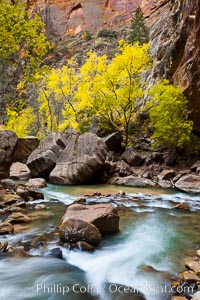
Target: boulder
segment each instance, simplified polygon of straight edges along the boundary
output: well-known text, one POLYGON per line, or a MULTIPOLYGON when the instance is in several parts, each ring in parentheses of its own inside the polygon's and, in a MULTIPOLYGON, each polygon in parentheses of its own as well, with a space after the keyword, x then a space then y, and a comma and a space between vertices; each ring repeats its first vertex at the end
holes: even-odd
POLYGON ((134 166, 140 166, 144 163, 145 159, 142 154, 134 152, 132 148, 130 147, 128 147, 122 155, 122 157, 129 165, 134 166))
POLYGON ((129 176, 121 178, 119 177, 115 179, 112 183, 114 184, 121 185, 129 186, 140 187, 153 187, 157 185, 152 181, 152 180, 139 177, 132 175, 129 176))
POLYGON ((47 186, 47 184, 45 180, 46 179, 40 178, 31 178, 33 179, 28 179, 30 180, 26 183, 26 187, 29 189, 32 189, 43 188, 47 186))
POLYGON ((183 191, 193 193, 200 193, 200 176, 191 174, 189 174, 182 177, 175 183, 175 187, 183 191))
POLYGON ((163 170, 158 176, 159 181, 160 180, 164 180, 169 181, 173 179, 175 175, 175 171, 172 169, 167 169, 163 170))
POLYGON ((40 192, 32 190, 29 190, 29 196, 35 200, 40 199, 44 199, 44 194, 40 192))
POLYGON ((113 151, 117 152, 121 150, 121 144, 123 140, 122 136, 120 132, 115 132, 103 138, 103 140, 105 143, 109 151, 113 151))
POLYGON ((31 217, 30 219, 29 217, 25 215, 20 212, 14 212, 16 213, 12 213, 7 219, 7 221, 13 224, 20 223, 26 223, 31 221, 31 217))
POLYGON ((49 178, 51 183, 58 184, 66 184, 66 185, 87 183, 91 179, 94 174, 102 168, 105 162, 107 152, 107 148, 103 140, 92 133, 80 135, 73 135, 70 140, 68 138, 68 143, 66 147, 62 152, 56 163, 56 166, 51 173, 49 178))
POLYGON ((10 179, 4 179, 2 180, 1 181, 1 186, 5 189, 7 189, 11 191, 15 191, 16 187, 16 185, 14 181, 10 179))
POLYGON ((190 211, 190 208, 188 204, 186 203, 178 203, 172 207, 175 209, 186 211, 190 211))
POLYGON ((26 166, 27 165, 19 162, 16 162, 11 165, 10 172, 10 177, 11 179, 26 180, 30 178, 31 174, 29 168, 26 166))
POLYGON ((88 243, 93 245, 97 245, 101 240, 101 235, 99 231, 96 226, 95 226, 90 223, 78 219, 68 218, 60 227, 59 234, 61 242, 75 243, 80 241, 84 241, 88 243))
POLYGON ((66 212, 62 218, 63 223, 70 218, 82 220, 86 222, 88 222, 96 226, 102 234, 110 233, 114 233, 119 231, 119 218, 118 213, 116 208, 115 208, 110 204, 102 204, 90 205, 72 204, 74 205, 70 205, 67 209, 66 212))
POLYGON ((198 255, 200 258, 200 249, 196 250, 197 257, 198 255))
POLYGON ((173 186, 171 182, 167 180, 160 180, 159 179, 158 184, 161 188, 172 188, 173 186))
POLYGON ((186 262, 185 266, 187 266, 185 267, 193 271, 199 276, 200 276, 200 263, 197 261, 188 261, 190 262, 186 262))
POLYGON ((8 241, 2 241, 4 242, 0 242, 0 252, 2 253, 3 252, 7 252, 8 250, 8 241))
POLYGON ((94 247, 86 242, 82 241, 80 241, 75 244, 75 249, 82 251, 93 252, 95 250, 94 247))
POLYGON ((67 142, 65 136, 62 134, 57 132, 49 135, 47 137, 44 142, 40 144, 38 148, 33 151, 29 157, 27 163, 27 165, 31 172, 31 176, 34 177, 41 177, 48 178, 49 175, 55 166, 57 160, 60 155, 61 151, 65 148, 67 142))
POLYGON ((199 300, 200 298, 200 291, 197 292, 193 295, 192 300, 199 300))
POLYGON ((18 186, 16 190, 16 194, 22 197, 22 199, 26 200, 27 202, 29 199, 29 192, 27 188, 26 190, 26 188, 22 186, 18 186))
POLYGON ((200 166, 200 161, 198 161, 192 165, 190 169, 192 172, 196 172, 197 170, 200 166))
POLYGON ((180 278, 184 281, 193 284, 191 283, 195 283, 200 280, 200 277, 196 275, 193 271, 185 271, 179 274, 180 278))
POLYGON ((0 225, 0 234, 4 234, 13 233, 14 229, 13 225, 7 222, 1 222, 0 225))
POLYGON ((26 163, 29 156, 39 145, 39 139, 33 136, 34 137, 29 136, 31 137, 19 138, 18 139, 15 150, 12 157, 12 161, 15 162, 19 162, 24 164, 26 163))
POLYGON ((8 178, 9 177, 9 173, 10 167, 12 164, 12 159, 13 153, 14 153, 18 138, 15 132, 8 130, 0 130, 0 179, 8 178))
POLYGON ((37 204, 35 207, 36 210, 41 210, 46 209, 46 206, 43 204, 37 204))
POLYGON ((177 156, 174 154, 169 153, 165 153, 163 156, 164 160, 164 162, 167 166, 171 166, 174 165, 177 159, 177 156))

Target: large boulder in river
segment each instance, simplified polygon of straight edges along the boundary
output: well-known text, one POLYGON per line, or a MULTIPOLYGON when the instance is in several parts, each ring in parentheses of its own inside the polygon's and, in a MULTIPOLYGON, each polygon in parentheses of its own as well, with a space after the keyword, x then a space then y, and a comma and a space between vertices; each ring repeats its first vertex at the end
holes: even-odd
POLYGON ((0 179, 8 178, 9 177, 9 173, 10 167, 12 163, 12 159, 13 153, 14 153, 18 138, 15 132, 8 130, 0 130, 0 179))
POLYGON ((62 134, 57 132, 55 133, 49 134, 45 140, 44 143, 40 144, 38 148, 33 151, 29 157, 27 163, 27 165, 31 172, 31 176, 34 177, 41 177, 48 178, 49 175, 55 166, 57 160, 60 155, 61 151, 65 148, 67 142, 65 136, 62 134))
POLYGON ((118 213, 116 208, 109 204, 84 205, 78 204, 73 204, 68 207, 62 219, 63 224, 66 221, 71 218, 85 221, 90 223, 96 226, 102 234, 114 233, 119 231, 119 218, 118 213))
POLYGON ((102 238, 100 233, 96 226, 95 226, 90 223, 77 219, 69 218, 60 226, 59 233, 60 239, 62 242, 75 243, 80 241, 84 241, 88 243, 93 245, 97 245, 101 240, 102 238))
POLYGON ((189 174, 182 177, 175 183, 175 187, 183 191, 191 193, 200 193, 200 176, 198 175, 189 174))
POLYGON ((103 140, 92 133, 88 133, 79 136, 77 135, 72 136, 72 138, 67 140, 67 146, 62 152, 56 163, 56 166, 53 170, 50 175, 50 182, 56 184, 67 184, 67 185, 87 183, 95 173, 101 169, 104 165, 107 153, 107 148, 103 140))
POLYGON ((21 162, 16 162, 12 164, 10 170, 10 178, 13 179, 25 180, 29 179, 31 175, 30 172, 30 171, 26 164, 20 163, 21 162))
POLYGON ((129 186, 138 187, 153 187, 157 185, 152 181, 152 180, 136 176, 132 175, 124 177, 120 178, 120 177, 114 179, 113 184, 129 186))

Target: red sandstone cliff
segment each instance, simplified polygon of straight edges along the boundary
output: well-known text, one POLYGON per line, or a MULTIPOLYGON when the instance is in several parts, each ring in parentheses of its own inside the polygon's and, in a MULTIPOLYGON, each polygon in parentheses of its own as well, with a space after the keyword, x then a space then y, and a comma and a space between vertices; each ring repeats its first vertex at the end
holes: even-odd
POLYGON ((56 37, 68 34, 75 34, 84 29, 86 29, 94 34, 103 28, 123 28, 124 24, 129 24, 135 9, 140 5, 145 13, 146 22, 150 29, 152 40, 152 50, 157 61, 157 64, 154 70, 154 76, 160 75, 169 77, 175 84, 180 84, 183 88, 190 102, 191 116, 195 122, 195 127, 200 131, 199 117, 200 119, 200 21, 200 0, 81 0, 28 0, 30 11, 38 11, 47 25, 47 30, 50 35, 56 37))

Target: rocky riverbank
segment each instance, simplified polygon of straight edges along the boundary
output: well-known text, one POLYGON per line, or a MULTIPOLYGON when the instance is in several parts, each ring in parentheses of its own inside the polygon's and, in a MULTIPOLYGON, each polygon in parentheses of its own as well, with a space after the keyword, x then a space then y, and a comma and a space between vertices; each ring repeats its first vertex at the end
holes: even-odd
POLYGON ((23 142, 19 143, 16 136, 12 131, 2 130, 0 133, 0 140, 5 141, 0 143, 1 163, 1 167, 0 178, 8 178, 10 169, 10 177, 17 179, 26 179, 32 177, 38 177, 43 178, 54 184, 60 184, 71 185, 95 183, 109 183, 128 186, 141 187, 152 187, 157 186, 163 188, 176 188, 189 193, 200 193, 200 161, 198 156, 190 158, 186 156, 180 156, 164 151, 151 151, 151 141, 147 139, 134 147, 122 148, 122 138, 119 132, 114 133, 106 137, 102 138, 93 133, 81 134, 73 130, 69 130, 64 133, 51 133, 37 148, 37 143, 33 138, 30 147, 22 147, 23 151, 19 150, 23 142), (26 165, 22 164, 26 161, 26 165), (17 163, 11 164, 17 161, 17 163))
MULTIPOLYGON (((124 205, 126 204, 131 208, 133 207, 138 208, 138 202, 142 196, 127 195, 123 190, 115 194, 108 194, 97 192, 87 194, 73 200, 67 208, 63 207, 61 215, 63 215, 59 222, 59 227, 52 226, 50 232, 39 234, 30 233, 30 236, 24 240, 19 241, 14 245, 9 245, 9 235, 18 234, 33 223, 36 215, 39 223, 44 221, 44 212, 48 214, 48 204, 37 204, 37 199, 42 199, 43 194, 35 191, 35 188, 43 188, 47 183, 42 179, 32 179, 24 184, 14 182, 6 179, 1 181, 1 221, 1 237, 7 236, 7 240, 1 240, 0 249, 0 254, 1 258, 8 257, 24 257, 31 258, 33 252, 41 256, 63 259, 64 249, 68 250, 73 250, 88 253, 97 253, 101 247, 105 234, 118 232, 121 227, 119 223, 119 215, 128 218, 132 210, 126 210, 124 205), (53 243, 53 247, 47 247, 53 243)), ((199 295, 192 296, 191 289, 195 293, 199 292, 198 288, 199 280, 199 257, 191 258, 186 265, 190 271, 182 272, 179 277, 156 268, 151 265, 140 266, 140 272, 146 276, 150 276, 154 278, 162 278, 163 282, 167 282, 172 284, 175 293, 172 297, 173 300, 181 300, 181 297, 186 297, 182 299, 190 299, 199 295), (181 292, 185 286, 190 287, 189 294, 181 292)), ((183 214, 193 214, 192 204, 183 203, 179 202, 170 202, 169 212, 179 212, 179 217, 183 214)), ((140 298, 130 294, 131 299, 146 299, 142 294, 136 295, 140 298)), ((148 198, 152 199, 150 195, 146 195, 143 201, 143 205, 148 203, 148 198)), ((154 205, 159 205, 159 195, 154 205)), ((137 246, 137 240, 133 240, 133 246, 137 246)), ((143 214, 138 209, 137 214, 143 214)), ((142 242, 149 243, 148 239, 142 242)), ((129 287, 123 285, 124 289, 129 287)), ((149 208, 153 208, 152 203, 149 208)), ((182 259, 180 254, 180 261, 182 259)))

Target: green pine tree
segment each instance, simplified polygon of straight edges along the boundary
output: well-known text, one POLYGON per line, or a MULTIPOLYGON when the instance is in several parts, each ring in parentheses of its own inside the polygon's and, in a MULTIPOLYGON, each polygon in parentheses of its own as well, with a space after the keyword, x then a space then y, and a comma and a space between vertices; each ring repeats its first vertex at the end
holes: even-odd
POLYGON ((133 44, 137 42, 141 45, 142 45, 149 42, 149 31, 145 24, 144 20, 144 16, 142 11, 140 7, 138 7, 132 20, 131 25, 131 30, 129 39, 129 43, 133 44))

